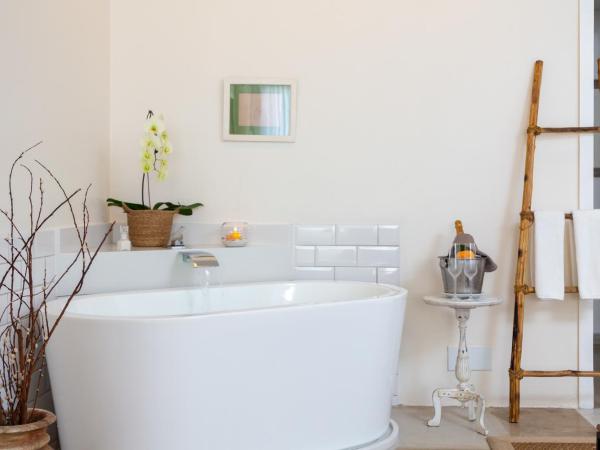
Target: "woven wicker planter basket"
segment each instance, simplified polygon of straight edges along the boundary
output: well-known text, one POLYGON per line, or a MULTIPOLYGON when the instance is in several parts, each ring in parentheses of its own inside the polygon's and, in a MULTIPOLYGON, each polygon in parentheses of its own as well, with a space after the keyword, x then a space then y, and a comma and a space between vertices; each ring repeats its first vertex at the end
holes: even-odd
POLYGON ((0 449, 7 450, 53 450, 49 445, 50 437, 47 432, 48 426, 52 425, 56 420, 56 416, 50 412, 42 409, 36 408, 33 418, 33 422, 24 425, 6 426, 0 426, 0 449))
POLYGON ((168 246, 172 228, 173 220, 176 211, 146 210, 131 210, 124 205, 124 209, 127 214, 127 218, 129 230, 129 236, 133 246, 138 247, 164 247, 168 246))

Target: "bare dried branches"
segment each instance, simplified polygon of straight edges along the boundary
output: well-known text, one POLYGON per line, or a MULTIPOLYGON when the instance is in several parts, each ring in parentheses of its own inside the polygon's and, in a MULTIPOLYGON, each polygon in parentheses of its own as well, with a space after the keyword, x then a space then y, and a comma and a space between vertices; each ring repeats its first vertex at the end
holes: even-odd
POLYGON ((38 181, 37 206, 34 201, 35 181, 34 171, 26 164, 22 162, 26 153, 38 146, 40 142, 21 153, 11 165, 8 183, 9 210, 0 210, 0 215, 8 224, 8 235, 4 240, 4 249, 0 250, 0 267, 6 268, 0 276, 0 300, 5 299, 0 309, 0 425, 13 425, 27 423, 29 419, 28 402, 32 402, 35 407, 45 366, 45 352, 48 342, 73 298, 81 291, 86 276, 100 249, 112 231, 112 223, 95 250, 90 250, 89 239, 90 213, 87 204, 90 185, 83 193, 83 198, 77 201, 76 197, 83 192, 81 188, 69 193, 49 168, 37 160, 34 161, 51 180, 63 197, 48 213, 44 213, 44 185, 41 177, 38 181), (43 261, 35 258, 34 248, 37 236, 48 221, 61 210, 66 210, 77 237, 78 249, 64 271, 49 277, 44 265, 43 280, 35 280, 34 265, 43 261), (70 290, 64 307, 54 324, 49 322, 47 314, 47 302, 53 299, 55 289, 73 269, 79 274, 70 290), (28 179, 27 197, 22 200, 16 199, 13 184, 17 168, 23 169, 28 179), (16 209, 22 205, 28 212, 28 222, 26 227, 18 223, 16 209), (81 211, 77 213, 76 203, 81 202, 81 211))

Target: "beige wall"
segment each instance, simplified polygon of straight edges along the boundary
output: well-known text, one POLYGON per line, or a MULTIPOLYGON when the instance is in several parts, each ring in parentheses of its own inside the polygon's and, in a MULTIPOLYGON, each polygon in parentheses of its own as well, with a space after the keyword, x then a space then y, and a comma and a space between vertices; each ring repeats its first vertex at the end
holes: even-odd
MULTIPOLYGON (((5 0, 0 3, 0 126, 2 137, 0 175, 1 194, 0 205, 4 206, 8 171, 7 165, 19 152, 41 139, 45 143, 31 155, 45 162, 65 184, 66 188, 86 187, 89 183, 93 183, 90 199, 92 222, 106 221, 106 209, 102 203, 108 191, 108 168, 109 64, 109 0, 88 0, 84 2, 73 0, 36 1, 32 0, 5 0)), ((48 182, 47 189, 47 206, 59 196, 48 182)), ((62 215, 52 224, 65 225, 69 223, 67 215, 62 215)), ((22 190, 23 186, 19 181, 17 189, 22 190)))
MULTIPOLYGON (((524 154, 524 141, 533 61, 538 58, 546 60, 540 122, 548 125, 577 124, 578 115, 578 0, 544 0, 489 2, 474 0, 386 0, 368 4, 358 0, 286 2, 267 0, 218 2, 183 0, 166 3, 156 0, 122 0, 111 4, 111 194, 133 200, 138 199, 138 141, 145 111, 149 108, 165 113, 174 143, 170 180, 155 189, 155 198, 205 202, 206 206, 192 219, 210 223, 238 217, 252 222, 329 223, 399 223, 402 227, 402 274, 410 295, 405 328, 398 390, 402 403, 428 404, 432 388, 456 382, 445 366, 446 345, 455 345, 457 331, 451 311, 424 306, 421 296, 441 290, 435 256, 444 253, 452 240, 452 220, 460 217, 483 249, 495 257, 501 269, 487 277, 486 290, 507 300, 503 306, 473 312, 469 335, 471 345, 493 346, 493 372, 474 373, 474 380, 493 405, 506 404, 512 320, 512 292, 524 154), (298 79, 298 117, 297 142, 290 144, 222 142, 221 138, 222 80, 228 76, 288 77, 298 79)), ((561 304, 531 301, 527 307, 524 366, 534 368, 571 368, 577 365, 577 300, 571 299, 561 304)), ((540 208, 573 208, 578 205, 577 141, 574 137, 540 138, 534 204, 540 208)), ((576 406, 577 382, 572 379, 528 380, 523 383, 523 405, 576 406)))

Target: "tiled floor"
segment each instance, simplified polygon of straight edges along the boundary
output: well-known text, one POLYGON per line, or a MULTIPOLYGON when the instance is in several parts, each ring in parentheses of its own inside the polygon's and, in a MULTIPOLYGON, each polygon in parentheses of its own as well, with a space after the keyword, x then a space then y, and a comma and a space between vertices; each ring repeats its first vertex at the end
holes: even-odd
POLYGON ((584 409, 586 410, 581 409, 583 410, 578 410, 579 413, 595 427, 598 424, 600 424, 600 409, 584 409))
MULTIPOLYGON (((441 426, 437 428, 427 427, 426 421, 432 414, 432 407, 396 407, 393 411, 392 418, 398 423, 400 431, 400 443, 399 450, 418 449, 425 450, 470 450, 474 449, 489 450, 485 437, 478 433, 476 423, 466 420, 466 410, 458 407, 444 407, 441 426)), ((516 424, 510 424, 507 419, 508 413, 506 408, 489 408, 486 413, 486 424, 491 436, 505 436, 509 435, 528 436, 561 436, 574 437, 595 436, 595 431, 592 423, 600 423, 600 410, 589 410, 581 414, 575 409, 526 408, 522 409, 520 422, 516 424)))

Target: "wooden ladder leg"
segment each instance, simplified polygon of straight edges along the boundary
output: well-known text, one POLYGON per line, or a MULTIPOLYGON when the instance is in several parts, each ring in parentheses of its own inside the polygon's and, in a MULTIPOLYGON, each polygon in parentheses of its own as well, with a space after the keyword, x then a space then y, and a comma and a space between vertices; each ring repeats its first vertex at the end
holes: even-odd
POLYGON ((522 381, 511 373, 510 380, 510 389, 509 412, 509 419, 510 423, 518 423, 520 416, 520 381, 522 381))
POLYGON ((533 188, 534 159, 536 140, 536 133, 543 66, 543 61, 536 61, 534 71, 528 128, 527 133, 527 142, 523 194, 519 232, 518 253, 514 288, 515 292, 511 362, 509 374, 510 382, 510 393, 509 418, 511 423, 518 423, 520 408, 520 382, 522 378, 521 359, 522 353, 524 304, 525 294, 524 290, 525 270, 527 262, 530 233, 532 222, 530 217, 533 188))
POLYGON ((516 424, 519 420, 520 408, 520 383, 522 378, 521 373, 521 359, 522 351, 523 329, 524 307, 524 296, 523 292, 517 292, 515 296, 512 348, 511 359, 511 366, 509 371, 510 385, 509 408, 509 421, 516 424))

